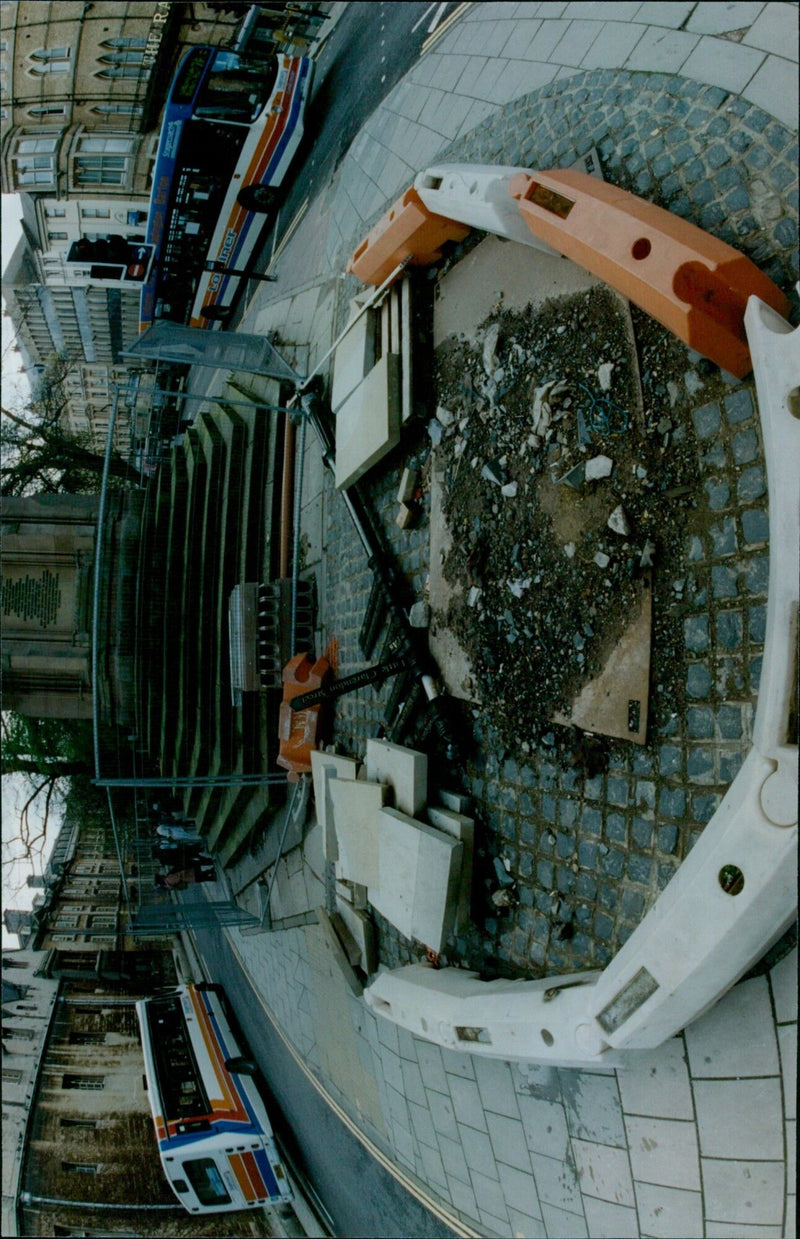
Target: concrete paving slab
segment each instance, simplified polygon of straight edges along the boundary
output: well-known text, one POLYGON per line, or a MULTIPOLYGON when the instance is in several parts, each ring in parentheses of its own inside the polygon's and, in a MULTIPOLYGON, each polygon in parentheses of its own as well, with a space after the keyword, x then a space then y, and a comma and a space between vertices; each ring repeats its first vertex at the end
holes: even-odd
MULTIPOLYGON (((625 67, 632 70, 651 72, 678 73, 685 62, 698 43, 701 36, 697 34, 690 34, 683 30, 648 26, 644 28, 641 36, 626 58, 625 67)), ((660 9, 669 9, 679 6, 659 4, 660 9)))
POLYGON ((311 761, 317 819, 324 833, 324 852, 328 860, 336 860, 336 844, 333 809, 326 783, 326 770, 330 779, 340 779, 356 780, 359 764, 355 759, 334 754, 328 754, 318 750, 311 750, 311 761))
POLYGON ((379 849, 379 880, 377 890, 369 892, 373 905, 407 937, 417 940, 439 952, 452 931, 463 847, 455 840, 396 810, 384 807, 378 815, 379 849))
POLYGON ((581 67, 586 69, 603 68, 613 68, 626 61, 628 56, 633 52, 646 30, 645 25, 621 20, 604 22, 581 62, 581 67))
POLYGON ((647 1234, 657 1239, 682 1239, 685 1235, 701 1233, 703 1228, 703 1205, 701 1193, 637 1182, 636 1195, 640 1228, 647 1234))
POLYGON ((715 1077, 721 1078, 778 1075, 779 1064, 775 1032, 771 1016, 769 988, 766 977, 755 977, 734 987, 701 1021, 697 1021, 686 1029, 685 1036, 690 1070, 694 1078, 715 1077), (726 1036, 726 1030, 732 1023, 742 1034, 734 1039, 726 1036))
POLYGON ((743 92, 748 83, 763 63, 766 54, 757 49, 746 47, 719 39, 703 36, 682 67, 682 73, 698 80, 702 80, 735 94, 743 92))
MULTIPOLYGON (((738 1227, 758 1217, 763 1225, 782 1225, 784 1208, 783 1187, 783 1167, 781 1163, 766 1161, 755 1162, 735 1159, 720 1160, 703 1157, 701 1163, 706 1217, 722 1223, 738 1227)), ((790 1236, 795 1231, 785 1230, 784 1235, 790 1236)))
POLYGON ((428 756, 417 750, 383 740, 369 738, 367 742, 365 763, 368 779, 373 782, 388 784, 392 789, 395 807, 403 813, 413 817, 423 809, 427 800, 428 756))
POLYGON ((629 1158, 626 1148, 613 1147, 605 1144, 573 1139, 572 1148, 583 1196, 595 1196, 615 1204, 633 1208, 635 1201, 629 1158))
POLYGON ((694 1081, 693 1087, 701 1154, 705 1157, 739 1159, 780 1159, 783 1155, 781 1083, 777 1076, 756 1079, 708 1080, 694 1081))
POLYGON ((361 958, 360 966, 370 976, 377 968, 377 958, 374 929, 371 917, 363 911, 355 908, 345 900, 337 899, 337 909, 348 930, 358 946, 361 958))
POLYGON ((798 112, 798 83, 797 66, 793 61, 777 56, 769 55, 742 90, 743 96, 775 117, 790 129, 795 128, 798 112))
POLYGON ((734 2, 718 3, 714 0, 702 0, 695 7, 686 24, 687 29, 694 30, 707 35, 717 35, 747 28, 758 19, 764 7, 763 3, 753 0, 749 2, 734 2))
POLYGON ((581 1193, 577 1175, 570 1162, 566 1162, 538 1154, 531 1154, 530 1158, 538 1196, 541 1206, 546 1203, 571 1212, 582 1211, 581 1193))
POLYGON ((798 60, 798 12, 796 4, 773 2, 764 5, 759 15, 744 35, 741 43, 796 61, 798 60), (791 37, 793 30, 795 37, 793 42, 791 37))
POLYGON ((677 1037, 668 1041, 656 1050, 644 1052, 617 1075, 623 1109, 626 1114, 659 1116, 666 1118, 691 1120, 694 1114, 691 1087, 683 1038, 677 1037))
POLYGON ((629 1116, 626 1121, 631 1168, 634 1180, 695 1191, 701 1191, 699 1155, 696 1128, 693 1121, 680 1121, 629 1116))
POLYGON ((400 355, 387 353, 377 361, 374 367, 338 409, 336 420, 336 487, 341 489, 351 485, 362 477, 400 441, 400 355))
POLYGON ((345 879, 374 891, 379 885, 378 813, 388 801, 389 789, 385 784, 362 782, 358 780, 334 780, 327 786, 332 805, 337 844, 340 872, 345 879))

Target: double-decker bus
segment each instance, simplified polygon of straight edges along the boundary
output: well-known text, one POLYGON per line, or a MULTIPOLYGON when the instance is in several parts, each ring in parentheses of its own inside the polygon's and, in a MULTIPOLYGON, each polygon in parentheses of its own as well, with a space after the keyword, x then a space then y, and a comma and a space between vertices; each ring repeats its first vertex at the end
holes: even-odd
POLYGON ((169 92, 155 164, 146 238, 154 250, 154 262, 141 294, 141 331, 160 317, 197 327, 211 326, 227 319, 239 279, 227 272, 243 270, 252 255, 267 213, 274 207, 276 193, 300 144, 313 67, 310 58, 279 55, 264 59, 225 49, 198 46, 189 51, 179 66, 169 92))
POLYGON ((201 984, 177 987, 172 991, 136 1003, 142 1043, 148 1094, 162 1166, 173 1192, 187 1211, 194 1214, 240 1210, 292 1199, 292 1193, 278 1151, 264 1103, 251 1076, 256 1068, 242 1053, 230 1024, 221 986, 201 984))

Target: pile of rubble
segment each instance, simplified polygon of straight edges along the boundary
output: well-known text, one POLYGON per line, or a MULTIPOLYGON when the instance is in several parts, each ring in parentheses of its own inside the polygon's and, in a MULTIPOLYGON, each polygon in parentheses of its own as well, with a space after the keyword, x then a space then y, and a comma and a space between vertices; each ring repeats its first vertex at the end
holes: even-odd
POLYGON ((450 340, 436 351, 437 415, 430 427, 436 472, 444 478, 443 506, 453 541, 442 568, 454 592, 443 622, 453 630, 469 658, 478 682, 476 693, 509 748, 525 752, 551 729, 554 715, 566 711, 583 683, 598 673, 636 606, 642 578, 655 564, 664 577, 679 566, 687 512, 693 505, 698 472, 694 445, 683 418, 690 398, 705 384, 681 345, 683 374, 671 371, 663 330, 640 314, 634 332, 628 304, 602 286, 521 313, 498 308, 472 339, 450 340))

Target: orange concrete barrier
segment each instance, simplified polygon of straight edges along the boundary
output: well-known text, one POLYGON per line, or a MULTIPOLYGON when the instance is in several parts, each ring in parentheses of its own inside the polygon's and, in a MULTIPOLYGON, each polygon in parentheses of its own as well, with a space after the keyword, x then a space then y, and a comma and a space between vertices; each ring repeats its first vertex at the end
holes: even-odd
POLYGON ((410 256, 412 265, 426 266, 436 262, 441 256, 441 246, 448 241, 459 241, 468 235, 470 227, 429 211, 412 185, 384 215, 354 252, 347 266, 348 273, 354 274, 364 283, 378 286, 384 282, 398 264, 410 256))
POLYGON ((737 377, 744 377, 752 368, 744 325, 744 313, 749 296, 755 295, 786 318, 790 304, 780 289, 744 255, 692 224, 621 189, 575 170, 563 170, 518 174, 509 182, 509 191, 532 233, 613 287, 668 328, 683 341, 737 377))
POLYGON ((321 657, 312 664, 308 654, 300 654, 292 658, 283 670, 282 677, 284 688, 279 714, 279 753, 277 764, 289 771, 288 782, 297 782, 300 774, 311 771, 310 753, 315 747, 321 706, 317 705, 293 712, 290 705, 291 700, 302 693, 320 688, 331 670, 327 658, 321 657))

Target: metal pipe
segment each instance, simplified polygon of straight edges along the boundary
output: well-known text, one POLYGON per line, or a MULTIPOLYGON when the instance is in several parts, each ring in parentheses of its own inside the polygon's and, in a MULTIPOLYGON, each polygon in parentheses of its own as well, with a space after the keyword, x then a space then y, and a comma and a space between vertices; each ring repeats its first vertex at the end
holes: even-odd
POLYGON ((294 453, 295 429, 290 417, 287 413, 285 420, 284 445, 282 475, 280 551, 279 577, 286 578, 289 574, 289 561, 290 533, 292 513, 292 487, 294 467, 294 453))
POLYGON ((296 651, 297 604, 300 546, 300 524, 303 476, 307 426, 307 416, 303 415, 300 427, 300 437, 294 481, 293 549, 292 562, 291 603, 290 648, 293 655, 296 651))
POLYGON ((394 281, 405 269, 415 256, 410 254, 399 263, 390 274, 368 299, 348 323, 308 376, 298 385, 297 391, 300 395, 306 390, 311 382, 320 372, 322 367, 362 315, 373 305, 378 298, 394 281))

